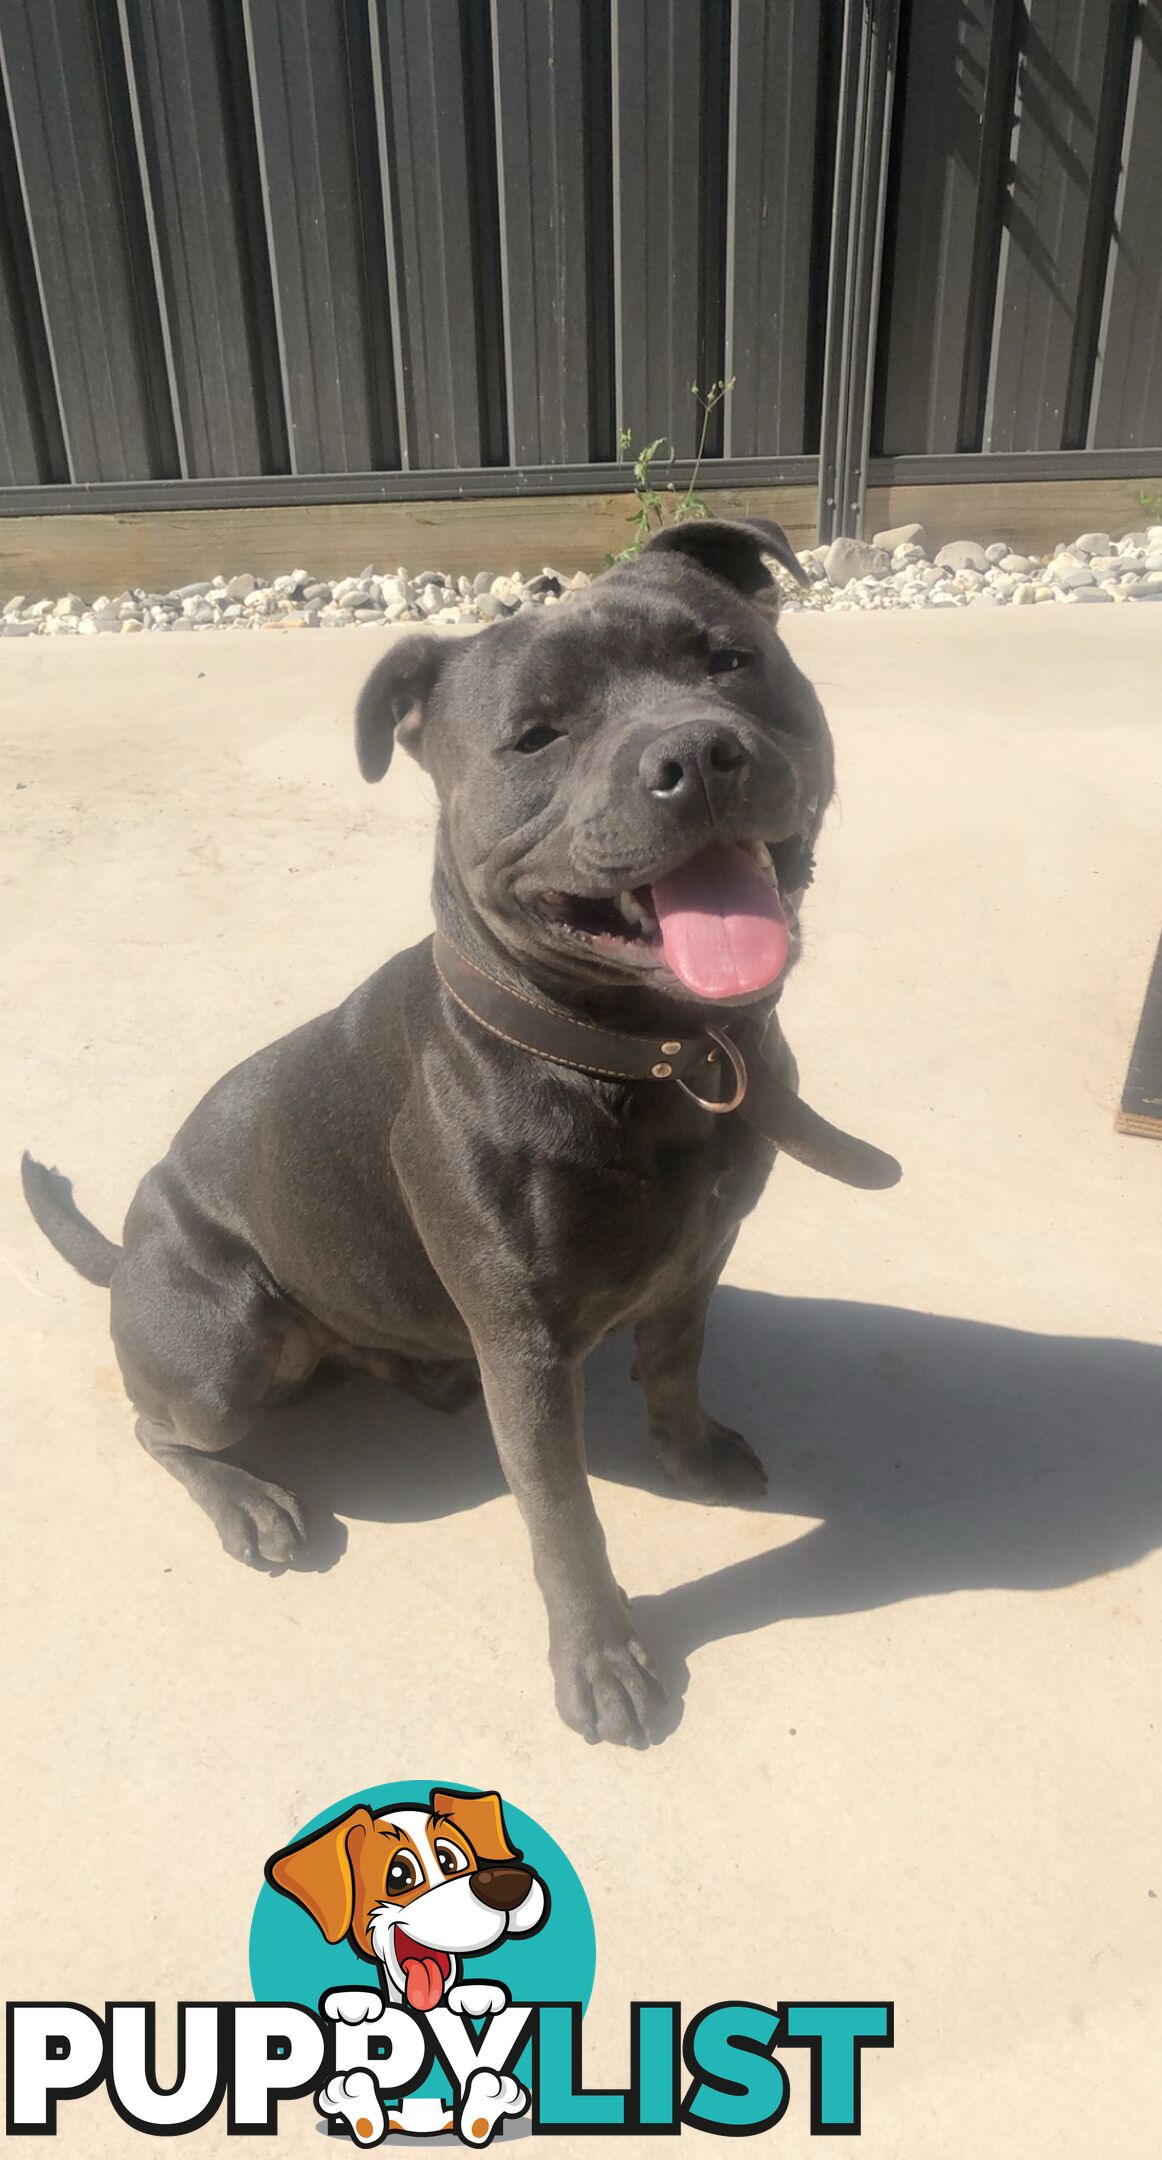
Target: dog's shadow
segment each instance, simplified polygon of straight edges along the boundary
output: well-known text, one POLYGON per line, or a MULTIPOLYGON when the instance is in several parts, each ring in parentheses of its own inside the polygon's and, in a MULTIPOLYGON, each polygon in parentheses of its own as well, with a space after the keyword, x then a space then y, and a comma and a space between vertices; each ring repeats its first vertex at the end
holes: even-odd
MULTIPOLYGON (((675 1671, 701 1645, 785 1619, 875 1608, 911 1597, 965 1589, 1052 1589, 1127 1566, 1162 1542, 1162 1352, 1128 1341, 1047 1336, 876 1305, 795 1299, 726 1287, 714 1301, 703 1373, 703 1397, 716 1415, 743 1431, 767 1464, 771 1485, 759 1508, 812 1520, 801 1537, 658 1594, 639 1578, 628 1582, 644 1627, 675 1671)), ((347 1540, 341 1516, 393 1521, 432 1520, 480 1505, 505 1489, 483 1411, 449 1420, 372 1381, 349 1376, 319 1395, 265 1417, 245 1449, 245 1461, 299 1493, 313 1524, 308 1566, 333 1566, 347 1540)), ((649 1452, 642 1399, 630 1380, 628 1347, 614 1344, 589 1361, 586 1420, 591 1471, 598 1477, 665 1492, 649 1452)))

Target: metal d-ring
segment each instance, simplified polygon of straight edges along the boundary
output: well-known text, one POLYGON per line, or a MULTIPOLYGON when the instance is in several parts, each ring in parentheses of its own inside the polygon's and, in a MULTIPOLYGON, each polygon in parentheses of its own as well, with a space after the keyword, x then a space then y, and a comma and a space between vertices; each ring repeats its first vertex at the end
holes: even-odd
MULTIPOLYGON (((734 1074, 736 1090, 731 1099, 723 1102, 712 1102, 700 1096, 679 1077, 677 1084, 700 1108, 712 1115, 725 1115, 736 1111, 745 1099, 748 1083, 748 1072, 742 1054, 729 1036, 709 1025, 705 1031, 728 1057, 734 1074)), ((711 1052, 709 1061, 715 1060, 715 1054, 711 1052)))

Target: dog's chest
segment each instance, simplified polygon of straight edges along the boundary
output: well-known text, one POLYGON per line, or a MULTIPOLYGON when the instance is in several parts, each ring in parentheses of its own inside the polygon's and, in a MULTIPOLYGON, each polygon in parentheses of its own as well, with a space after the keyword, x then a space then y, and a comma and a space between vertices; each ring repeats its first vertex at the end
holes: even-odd
POLYGON ((563 1156, 541 1167, 533 1200, 538 1273, 551 1279, 560 1305, 574 1310, 582 1332, 596 1337, 655 1309, 699 1280, 718 1263, 736 1225, 756 1204, 770 1171, 774 1151, 738 1119, 721 1119, 706 1131, 686 1125, 656 1134, 631 1130, 578 1163, 563 1156))

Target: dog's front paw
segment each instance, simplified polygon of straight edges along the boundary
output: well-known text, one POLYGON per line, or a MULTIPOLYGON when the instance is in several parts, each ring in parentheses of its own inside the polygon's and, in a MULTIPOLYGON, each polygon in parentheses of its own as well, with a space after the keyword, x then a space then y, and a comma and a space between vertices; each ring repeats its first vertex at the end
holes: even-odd
POLYGON ((375 2080, 368 2070, 356 2070, 345 2074, 336 2072, 316 2094, 316 2106, 321 2114, 344 2122, 359 2146, 367 2147, 377 2144, 386 2136, 388 2127, 375 2080))
POLYGON ((511 1998, 502 1984, 487 1981, 460 1982, 447 1991, 446 2004, 454 2014, 476 2018, 493 2015, 506 2008, 511 1998))
POLYGON ((464 2142, 480 2148, 490 2142, 497 2125, 503 2118, 520 2116, 528 2106, 529 2095, 514 2077, 488 2069, 478 2069, 472 2075, 464 2092, 458 2124, 458 2134, 464 2142))
POLYGON ((357 1987, 348 1987, 327 1992, 323 1999, 322 2008, 324 2018, 331 2022, 353 2025, 378 2021, 384 2010, 384 1999, 376 1990, 357 1987))
POLYGON ((756 1499, 766 1491, 768 1482, 766 1469, 744 1438, 736 1431, 707 1418, 705 1437, 687 1445, 664 1437, 658 1439, 658 1455, 662 1467, 680 1495, 707 1504, 745 1504, 756 1499))
POLYGON ((554 1638, 550 1651, 558 1709, 565 1723, 591 1742, 604 1741, 642 1749, 663 1736, 667 1690, 651 1656, 630 1627, 627 1612, 602 1632, 554 1638))

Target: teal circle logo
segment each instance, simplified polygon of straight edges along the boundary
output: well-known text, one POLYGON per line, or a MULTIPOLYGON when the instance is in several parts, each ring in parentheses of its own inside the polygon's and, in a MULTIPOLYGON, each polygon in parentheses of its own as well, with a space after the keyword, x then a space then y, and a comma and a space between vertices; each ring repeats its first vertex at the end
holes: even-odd
MULTIPOLYGON (((527 2004, 568 2000, 587 2007, 593 1986, 596 1957, 595 1933, 589 1902, 578 1875, 564 1852, 538 1822, 503 1798, 503 1818, 510 1843, 548 1892, 548 1912, 534 1933, 505 1935, 491 1947, 462 1957, 461 1981, 488 1980, 504 1986, 513 2002, 527 2004)), ((254 1999, 261 2002, 296 2002, 313 2011, 326 1991, 346 1987, 373 1988, 379 1983, 379 1968, 346 1938, 331 1943, 307 1909, 267 1881, 259 1892, 249 1935, 249 1973, 254 1999)), ((338 1799, 302 1826, 288 1845, 297 1846, 363 1805, 376 1817, 390 1817, 394 1811, 431 1807, 433 1793, 476 1799, 478 1789, 436 1780, 409 1780, 368 1787, 338 1799)), ((436 2068, 421 2090, 438 2090, 442 2076, 436 2068)), ((516 2073, 527 2072, 527 2053, 516 2073)))

